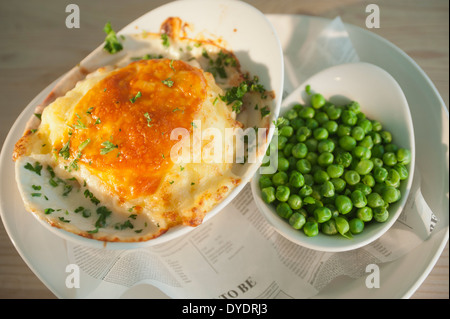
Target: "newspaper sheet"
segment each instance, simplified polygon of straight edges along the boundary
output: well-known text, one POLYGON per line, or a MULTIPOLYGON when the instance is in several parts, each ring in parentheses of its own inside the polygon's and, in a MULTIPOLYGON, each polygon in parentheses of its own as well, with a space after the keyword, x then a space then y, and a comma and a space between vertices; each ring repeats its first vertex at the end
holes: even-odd
MULTIPOLYGON (((67 243, 69 260, 80 267, 82 279, 85 283, 78 289, 77 296, 81 298, 119 298, 130 288, 140 284, 148 284, 158 288, 170 298, 215 298, 219 299, 256 298, 312 298, 338 277, 360 278, 367 275, 366 265, 389 262, 406 254, 423 242, 431 233, 437 221, 420 192, 420 173, 416 170, 411 191, 406 206, 398 220, 385 235, 369 245, 352 251, 336 253, 315 251, 294 244, 277 233, 258 210, 249 185, 219 214, 183 237, 152 247, 133 250, 117 250, 95 249, 67 243)), ((319 32, 308 36, 303 47, 308 50, 301 50, 296 61, 286 60, 286 93, 292 90, 304 79, 321 69, 341 63, 359 61, 341 19, 337 18, 319 32), (314 57, 316 62, 319 55, 321 63, 308 63, 314 57), (339 32, 339 37, 331 36, 339 32)))

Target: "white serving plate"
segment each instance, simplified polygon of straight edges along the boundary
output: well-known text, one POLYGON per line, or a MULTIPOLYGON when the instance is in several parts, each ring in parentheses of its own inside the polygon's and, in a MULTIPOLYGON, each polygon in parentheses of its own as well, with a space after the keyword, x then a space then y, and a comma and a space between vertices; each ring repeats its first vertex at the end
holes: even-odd
MULTIPOLYGON (((404 257, 380 267, 382 283, 378 289, 367 289, 364 283, 365 277, 358 280, 338 281, 326 291, 321 292, 318 298, 409 298, 423 282, 435 264, 446 244, 449 236, 448 196, 449 178, 448 158, 449 140, 448 132, 449 128, 448 112, 444 103, 432 82, 417 64, 401 50, 386 40, 370 32, 351 25, 345 26, 361 60, 377 65, 387 70, 399 83, 408 100, 415 129, 416 143, 416 165, 419 169, 428 168, 422 187, 423 194, 430 207, 439 219, 437 227, 428 240, 404 257)), ((29 214, 23 211, 23 206, 17 191, 11 186, 14 178, 10 156, 17 132, 22 123, 16 123, 5 141, 0 162, 0 201, 2 205, 2 219, 8 233, 19 254, 40 280, 59 298, 72 298, 76 296, 76 289, 67 289, 65 285, 65 268, 69 262, 66 247, 66 241, 49 232, 43 227, 29 214)), ((285 55, 289 57, 296 53, 291 48, 296 39, 289 36, 300 27, 306 32, 322 29, 331 20, 321 18, 298 15, 268 15, 269 19, 278 31, 285 55)), ((126 297, 155 298, 165 297, 160 291, 152 286, 138 286, 128 292, 126 297)), ((52 86, 49 86, 36 100, 46 95, 52 86)), ((304 79, 298 79, 300 84, 304 79)))
MULTIPOLYGON (((145 31, 158 33, 163 22, 170 17, 177 17, 189 24, 189 37, 196 39, 202 39, 221 40, 220 44, 234 53, 239 60, 243 72, 248 72, 252 76, 257 75, 264 87, 274 92, 275 98, 271 105, 271 111, 268 116, 270 124, 277 118, 282 97, 284 76, 283 53, 276 33, 267 18, 257 9, 243 2, 238 1, 220 0, 213 1, 205 0, 190 0, 189 2, 183 1, 174 1, 157 8, 145 14, 117 32, 118 35, 133 34, 145 31)), ((36 218, 45 228, 66 240, 96 248, 119 249, 132 249, 151 246, 163 243, 184 235, 196 228, 180 225, 169 229, 166 233, 152 240, 140 242, 103 242, 74 234, 59 228, 53 227, 45 221, 36 218)), ((255 162, 242 164, 236 162, 231 170, 241 179, 241 183, 225 198, 205 215, 204 222, 216 216, 243 188, 250 180, 259 167, 260 159, 255 162)), ((113 55, 104 51, 102 44, 80 62, 79 66, 92 72, 100 67, 111 64, 119 60, 123 51, 113 55)), ((32 117, 35 107, 47 96, 42 93, 29 104, 19 117, 7 140, 12 142, 19 139, 28 119, 32 117)), ((236 117, 245 125, 250 116, 245 110, 236 117)), ((5 150, 2 155, 7 158, 12 153, 5 150)), ((267 137, 269 142, 274 130, 270 130, 267 137)), ((264 148, 257 156, 261 157, 265 152, 264 148)), ((48 89, 53 88, 53 83, 48 89)))

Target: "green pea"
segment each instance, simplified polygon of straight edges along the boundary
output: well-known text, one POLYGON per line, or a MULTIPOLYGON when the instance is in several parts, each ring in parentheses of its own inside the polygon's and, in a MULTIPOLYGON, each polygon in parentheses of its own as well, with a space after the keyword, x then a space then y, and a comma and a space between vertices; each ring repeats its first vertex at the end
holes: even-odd
POLYGON ((385 184, 388 186, 399 187, 401 182, 400 175, 395 169, 388 169, 388 175, 385 181, 385 184))
POLYGON ((362 192, 365 196, 369 195, 372 191, 372 188, 362 183, 358 183, 352 187, 354 187, 354 190, 358 190, 362 192))
POLYGON ((303 143, 297 143, 297 144, 293 146, 292 151, 292 155, 297 158, 303 158, 307 155, 308 151, 308 150, 307 146, 303 143))
POLYGON ((366 134, 372 131, 372 122, 369 120, 365 118, 364 119, 358 120, 357 125, 361 127, 364 131, 365 135, 366 134))
POLYGON ((303 229, 303 230, 306 236, 311 237, 317 236, 319 232, 319 230, 318 223, 314 221, 308 221, 304 224, 303 229))
POLYGON ((389 218, 389 214, 388 210, 384 207, 378 207, 373 210, 373 219, 378 222, 384 222, 389 218))
POLYGON ((319 125, 318 121, 314 118, 310 119, 306 119, 305 122, 306 127, 310 129, 312 131, 314 131, 317 127, 318 129, 319 125))
POLYGON ((330 209, 326 207, 320 207, 314 210, 314 216, 315 220, 319 223, 322 223, 328 220, 332 217, 332 214, 330 209))
POLYGON ((272 186, 273 184, 271 178, 265 175, 262 175, 259 180, 259 184, 260 188, 261 189, 272 186))
POLYGON ((372 208, 381 207, 385 204, 385 203, 382 197, 379 193, 375 192, 373 192, 367 196, 367 205, 372 208))
POLYGON ((407 165, 411 162, 411 158, 412 156, 410 151, 406 149, 402 148, 400 148, 397 152, 397 159, 400 164, 407 165))
POLYGON ((383 200, 387 203, 393 203, 399 200, 400 198, 400 191, 396 188, 392 186, 386 186, 383 191, 382 196, 383 200))
POLYGON ((293 127, 291 126, 283 126, 279 131, 279 135, 287 137, 291 137, 293 135, 294 131, 293 127))
POLYGON ((338 128, 338 123, 336 121, 332 120, 328 120, 327 122, 323 123, 323 125, 322 126, 330 133, 328 134, 333 134, 337 132, 338 128))
POLYGON ((404 164, 399 163, 395 165, 394 168, 399 174, 401 180, 404 180, 408 178, 409 174, 408 170, 405 166, 404 164))
POLYGON ((383 158, 382 158, 385 165, 390 166, 395 166, 393 165, 397 164, 397 158, 395 154, 396 153, 391 152, 387 152, 383 154, 383 158))
POLYGON ((296 118, 295 118, 291 120, 290 119, 290 124, 293 128, 295 131, 299 129, 301 127, 305 125, 304 119, 303 119, 299 117, 298 117, 296 118))
POLYGON ((321 188, 320 193, 323 197, 330 198, 334 196, 335 195, 335 191, 334 184, 330 181, 326 181, 322 184, 321 188))
POLYGON ((382 131, 379 133, 382 139, 384 144, 388 144, 392 142, 392 136, 390 132, 386 131, 382 131))
POLYGON ((332 164, 327 167, 327 172, 331 179, 332 178, 337 178, 343 175, 344 171, 344 166, 340 164, 332 164))
POLYGON ((366 197, 362 191, 360 190, 356 190, 352 192, 351 195, 352 202, 355 207, 360 208, 364 207, 367 205, 367 201, 366 197))
POLYGON ((312 187, 309 185, 305 185, 300 189, 299 194, 302 198, 304 198, 311 195, 313 191, 312 187))
POLYGON ((303 174, 297 171, 293 171, 290 173, 289 180, 289 185, 290 185, 295 188, 299 188, 305 185, 305 179, 303 175, 303 174))
POLYGON ((316 152, 318 148, 318 144, 319 142, 314 138, 308 138, 304 143, 307 147, 309 152, 316 152))
POLYGON ((328 121, 329 119, 328 115, 323 111, 318 111, 320 112, 316 112, 314 119, 320 124, 318 125, 322 125, 328 121))
POLYGON ((383 167, 384 165, 383 161, 379 158, 371 158, 372 162, 374 163, 374 167, 383 167))
POLYGON ((372 220, 373 216, 373 212, 372 208, 371 208, 367 206, 360 208, 357 210, 356 217, 365 222, 369 222, 372 220))
POLYGON ((364 160, 358 161, 360 162, 356 165, 355 170, 358 174, 362 175, 366 175, 370 173, 372 170, 374 166, 373 162, 372 161, 367 159, 362 159, 364 160))
POLYGON ((318 109, 324 106, 326 102, 326 101, 323 95, 318 93, 314 94, 313 94, 311 98, 311 105, 314 107, 312 108, 318 109))
POLYGON ((348 233, 350 229, 349 223, 348 222, 345 218, 341 217, 336 217, 334 218, 336 225, 336 227, 339 233, 343 236, 348 238, 349 237, 348 233))
POLYGON ((356 115, 357 114, 350 110, 345 110, 342 112, 341 119, 343 124, 350 126, 354 126, 357 122, 358 119, 356 115))
POLYGON ((359 114, 360 112, 360 105, 357 101, 353 101, 348 104, 347 108, 356 114, 359 114))
POLYGON ((288 138, 284 136, 280 136, 279 134, 278 138, 278 142, 277 140, 278 144, 277 143, 278 147, 278 150, 283 150, 285 146, 288 141, 288 138))
POLYGON ((289 205, 286 202, 282 202, 277 205, 276 210, 277 214, 281 217, 285 219, 289 219, 293 213, 293 211, 289 205))
POLYGON ((377 132, 371 131, 373 132, 369 132, 368 134, 372 139, 374 145, 377 145, 382 144, 382 139, 379 133, 377 132))
POLYGON ((326 234, 327 235, 334 235, 338 233, 336 223, 334 219, 332 218, 322 224, 321 229, 322 233, 326 234))
POLYGON ((345 190, 346 185, 346 181, 341 178, 333 178, 329 181, 333 183, 335 189, 335 193, 340 193, 345 190))
POLYGON ((285 113, 284 117, 291 121, 292 120, 298 117, 298 114, 296 110, 295 109, 291 109, 289 110, 285 113))
POLYGON ((358 172, 354 170, 347 170, 344 174, 344 178, 348 185, 355 185, 360 182, 360 176, 358 172))
POLYGON ((328 131, 325 128, 321 127, 317 127, 319 128, 315 128, 313 132, 313 136, 318 140, 322 140, 327 139, 329 135, 328 131))
POLYGON ((352 156, 349 152, 341 152, 336 155, 335 161, 336 163, 341 165, 345 168, 349 167, 351 165, 353 157, 352 156))
POLYGON ((313 152, 309 152, 306 156, 305 159, 309 161, 311 165, 313 165, 317 164, 318 154, 313 152))
POLYGON ((304 126, 301 126, 296 132, 296 137, 298 142, 302 142, 306 141, 309 136, 311 136, 311 131, 308 127, 304 126))
POLYGON ((335 148, 335 144, 332 140, 328 139, 324 139, 326 140, 322 140, 318 143, 317 150, 319 153, 326 152, 333 152, 335 148))
POLYGON ((281 186, 282 185, 286 185, 288 182, 288 176, 286 172, 276 172, 272 177, 272 182, 275 187, 281 186))
POLYGON ((361 219, 357 218, 354 218, 349 221, 349 229, 352 234, 360 234, 364 229, 364 223, 361 219))
POLYGON ((385 152, 384 146, 381 144, 376 144, 378 145, 374 145, 371 151, 372 153, 372 157, 379 158, 381 159, 383 156, 385 152))
POLYGON ((369 174, 365 175, 364 175, 361 181, 362 181, 363 184, 368 186, 369 187, 373 187, 375 184, 375 180, 373 176, 369 174))
POLYGON ((352 200, 347 196, 343 195, 338 195, 335 200, 335 205, 338 211, 342 214, 346 214, 350 212, 352 210, 353 206, 352 200))
POLYGON ((287 201, 289 205, 293 210, 297 210, 301 208, 302 206, 302 200, 300 196, 295 194, 291 194, 289 197, 288 201, 287 201))
POLYGON ((360 146, 368 148, 371 151, 374 146, 373 140, 371 136, 365 136, 359 143, 360 146))
POLYGON ((270 186, 270 187, 263 188, 261 191, 263 201, 268 204, 269 204, 275 201, 276 200, 275 193, 275 188, 270 186))
POLYGON ((354 157, 362 159, 370 159, 371 157, 371 150, 365 147, 358 145, 353 149, 352 153, 354 157))
POLYGON ((342 108, 332 105, 332 106, 326 109, 326 112, 330 120, 336 120, 340 118, 342 112, 342 108))
POLYGON ((290 191, 289 187, 285 186, 278 186, 276 189, 276 193, 275 195, 278 201, 279 200, 281 202, 286 202, 288 199, 290 195, 290 191))
POLYGON ((365 133, 363 128, 359 126, 355 126, 352 128, 351 135, 356 141, 361 141, 365 137, 365 133))
POLYGON ((388 175, 388 171, 384 167, 380 167, 376 166, 374 169, 373 175, 376 182, 381 183, 385 181, 388 175))
POLYGON ((382 125, 379 121, 375 120, 373 120, 372 123, 372 130, 376 132, 380 132, 382 129, 382 125))
POLYGON ((314 183, 314 177, 310 174, 304 174, 305 181, 305 185, 307 185, 312 186, 314 183))
POLYGON ((299 172, 303 174, 306 174, 310 172, 312 167, 311 163, 305 158, 306 159, 299 159, 296 163, 296 167, 299 172))
POLYGON ((302 118, 304 119, 313 118, 315 114, 315 109, 311 107, 305 107, 301 109, 298 115, 302 118))
POLYGON ((351 151, 352 150, 356 147, 357 142, 356 141, 353 137, 346 135, 347 136, 342 136, 339 140, 339 144, 341 148, 347 151, 351 151))
POLYGON ((304 215, 298 212, 296 212, 292 214, 289 219, 289 223, 293 228, 298 230, 302 228, 306 222, 306 219, 304 215))
POLYGON ((348 125, 339 124, 338 127, 337 132, 336 132, 338 137, 348 136, 351 135, 351 127, 347 126, 348 125))
POLYGON ((391 152, 396 153, 398 150, 398 146, 396 144, 390 143, 385 145, 385 151, 387 152, 391 152))
POLYGON ((321 166, 327 166, 333 163, 334 159, 334 157, 333 153, 329 152, 322 152, 319 156, 317 160, 318 164, 321 166))
POLYGON ((288 159, 281 157, 283 158, 278 158, 278 170, 281 171, 287 171, 289 168, 289 163, 288 159))
POLYGON ((314 176, 314 182, 318 184, 323 184, 324 182, 329 180, 330 178, 326 171, 322 170, 323 169, 319 169, 314 173, 313 178, 314 176))

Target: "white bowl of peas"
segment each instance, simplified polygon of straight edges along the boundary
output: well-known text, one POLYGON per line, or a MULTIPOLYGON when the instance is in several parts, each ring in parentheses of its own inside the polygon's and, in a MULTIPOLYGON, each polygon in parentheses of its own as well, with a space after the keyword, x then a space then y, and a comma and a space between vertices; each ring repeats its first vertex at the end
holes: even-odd
POLYGON ((279 117, 276 124, 277 130, 266 155, 266 160, 253 178, 251 184, 256 204, 268 221, 281 235, 302 246, 316 250, 335 252, 356 249, 372 242, 384 234, 398 218, 406 202, 413 179, 415 152, 414 131, 408 103, 399 85, 391 75, 377 66, 366 63, 352 63, 332 67, 313 76, 288 96, 282 103, 279 117))

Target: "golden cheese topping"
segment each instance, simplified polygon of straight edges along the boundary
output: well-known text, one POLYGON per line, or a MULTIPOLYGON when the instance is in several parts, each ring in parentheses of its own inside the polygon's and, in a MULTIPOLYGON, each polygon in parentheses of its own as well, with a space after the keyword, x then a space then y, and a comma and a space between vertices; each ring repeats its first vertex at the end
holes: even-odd
POLYGON ((170 150, 177 141, 170 140, 170 132, 176 128, 184 128, 191 132, 194 118, 207 96, 206 81, 201 71, 184 62, 165 59, 136 61, 123 68, 113 72, 95 85, 88 92, 75 106, 72 118, 69 122, 69 129, 63 140, 56 142, 53 148, 59 152, 69 142, 70 159, 82 161, 92 173, 103 177, 102 180, 124 200, 153 194, 160 184, 162 178, 173 164, 170 158, 170 150))

